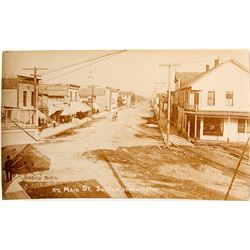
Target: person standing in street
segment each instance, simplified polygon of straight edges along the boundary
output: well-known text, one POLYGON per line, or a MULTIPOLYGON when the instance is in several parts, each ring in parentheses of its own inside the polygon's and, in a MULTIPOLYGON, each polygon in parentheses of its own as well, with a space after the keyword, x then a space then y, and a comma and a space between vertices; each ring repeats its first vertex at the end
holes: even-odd
POLYGON ((10 156, 9 154, 7 157, 7 159, 5 163, 6 180, 8 182, 12 180, 12 171, 13 161, 10 156))

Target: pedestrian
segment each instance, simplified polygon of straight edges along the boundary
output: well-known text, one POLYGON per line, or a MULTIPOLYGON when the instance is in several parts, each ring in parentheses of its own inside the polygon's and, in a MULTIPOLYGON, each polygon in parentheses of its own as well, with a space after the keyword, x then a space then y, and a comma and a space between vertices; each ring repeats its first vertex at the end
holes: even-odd
POLYGON ((13 161, 10 156, 9 154, 7 157, 7 159, 5 163, 6 180, 8 182, 12 180, 12 169, 13 161))

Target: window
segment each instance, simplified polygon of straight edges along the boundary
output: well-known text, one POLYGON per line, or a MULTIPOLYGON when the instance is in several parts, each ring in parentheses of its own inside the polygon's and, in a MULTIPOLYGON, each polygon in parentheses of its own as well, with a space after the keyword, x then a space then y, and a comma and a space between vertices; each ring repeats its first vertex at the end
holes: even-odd
POLYGON ((241 133, 245 133, 245 119, 238 119, 238 132, 241 133))
POLYGON ((223 119, 219 118, 204 118, 203 133, 205 135, 211 135, 222 136, 223 134, 223 127, 224 123, 223 119))
POLYGON ((194 93, 194 105, 199 105, 199 93, 194 93))
POLYGON ((73 93, 74 92, 70 91, 70 101, 74 100, 73 99, 73 93))
POLYGON ((208 91, 208 105, 210 106, 214 106, 215 104, 215 91, 208 91))
POLYGON ((227 91, 226 94, 226 106, 233 106, 233 92, 231 91, 227 91))
POLYGON ((75 100, 77 100, 77 92, 75 92, 75 100))
POLYGON ((35 94, 32 90, 31 95, 31 106, 34 106, 35 104, 35 94))
POLYGON ((23 106, 27 106, 27 91, 23 91, 23 106))

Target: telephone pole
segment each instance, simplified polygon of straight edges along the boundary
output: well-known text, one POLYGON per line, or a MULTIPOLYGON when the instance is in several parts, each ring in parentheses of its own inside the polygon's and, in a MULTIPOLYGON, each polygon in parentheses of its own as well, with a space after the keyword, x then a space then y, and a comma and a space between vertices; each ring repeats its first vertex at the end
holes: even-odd
MULTIPOLYGON (((159 112, 158 117, 159 117, 159 121, 160 123, 161 116, 160 112, 161 114, 161 93, 159 93, 159 112)), ((165 82, 155 82, 155 84, 160 84, 164 85, 167 83, 165 82)), ((159 92, 162 90, 160 88, 160 91, 159 92)))
POLYGON ((170 107, 171 103, 171 92, 170 94, 171 87, 170 89, 171 85, 171 80, 170 76, 171 72, 171 67, 173 67, 182 66, 179 64, 173 64, 170 63, 166 64, 161 64, 158 66, 163 67, 168 67, 168 94, 167 115, 167 131, 166 144, 169 145, 170 126, 170 116, 171 112, 169 111, 171 111, 170 107))
POLYGON ((94 109, 94 98, 95 94, 94 96, 95 92, 95 88, 99 86, 100 85, 96 85, 92 84, 93 85, 89 85, 87 86, 91 88, 91 113, 93 116, 94 111, 93 113, 94 109))
POLYGON ((38 90, 39 92, 37 85, 38 87, 37 78, 42 76, 40 75, 38 75, 38 70, 48 70, 48 68, 40 68, 35 67, 31 68, 24 68, 21 70, 29 70, 33 71, 33 74, 31 74, 34 78, 34 100, 33 98, 34 103, 34 107, 36 111, 35 123, 37 127, 38 125, 38 90))
POLYGON ((94 93, 95 87, 99 86, 98 85, 94 85, 93 83, 93 79, 94 77, 92 73, 94 72, 91 70, 89 72, 88 78, 90 79, 90 83, 91 83, 88 87, 92 88, 91 89, 91 115, 93 115, 94 111, 94 93))

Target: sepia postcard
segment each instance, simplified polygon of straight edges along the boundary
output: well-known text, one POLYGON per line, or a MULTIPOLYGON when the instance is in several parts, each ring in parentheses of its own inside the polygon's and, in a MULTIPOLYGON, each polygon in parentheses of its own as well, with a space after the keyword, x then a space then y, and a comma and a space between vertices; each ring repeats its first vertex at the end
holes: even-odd
POLYGON ((249 200, 250 98, 249 51, 245 50, 95 50, 73 51, 3 51, 2 56, 1 114, 2 184, 2 199, 95 198, 154 198, 216 200, 249 200))

